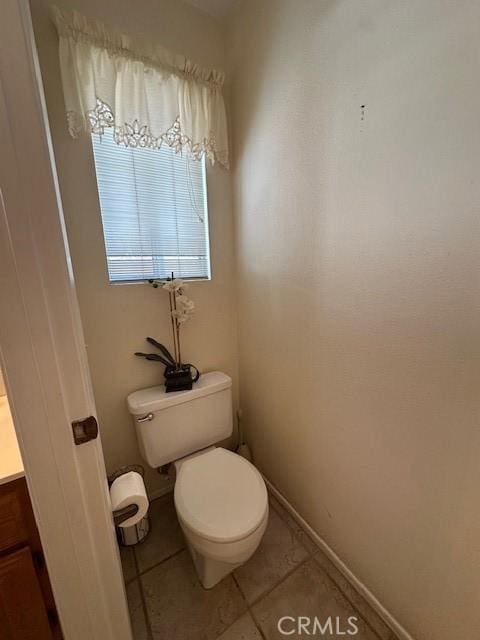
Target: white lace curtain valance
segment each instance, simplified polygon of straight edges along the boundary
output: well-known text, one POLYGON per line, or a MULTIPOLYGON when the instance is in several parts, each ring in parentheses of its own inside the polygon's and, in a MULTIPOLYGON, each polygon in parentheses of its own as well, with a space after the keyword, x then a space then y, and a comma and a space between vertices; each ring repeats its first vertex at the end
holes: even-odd
POLYGON ((109 31, 102 23, 79 14, 53 7, 53 15, 59 36, 59 54, 69 133, 76 138, 83 132, 105 133, 105 129, 111 129, 115 141, 126 146, 158 148, 166 144, 177 152, 184 152, 199 161, 205 154, 212 164, 217 161, 228 168, 228 146, 225 108, 222 93, 224 74, 218 71, 203 69, 184 57, 125 35, 109 31))

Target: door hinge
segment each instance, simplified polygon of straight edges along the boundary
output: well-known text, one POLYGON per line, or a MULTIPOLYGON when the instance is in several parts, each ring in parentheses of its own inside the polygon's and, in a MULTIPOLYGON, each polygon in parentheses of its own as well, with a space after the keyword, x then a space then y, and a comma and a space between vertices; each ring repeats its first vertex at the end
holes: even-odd
POLYGON ((94 416, 90 416, 84 419, 73 421, 72 423, 73 436, 75 444, 78 445, 88 442, 97 438, 98 434, 98 424, 96 419, 94 416))

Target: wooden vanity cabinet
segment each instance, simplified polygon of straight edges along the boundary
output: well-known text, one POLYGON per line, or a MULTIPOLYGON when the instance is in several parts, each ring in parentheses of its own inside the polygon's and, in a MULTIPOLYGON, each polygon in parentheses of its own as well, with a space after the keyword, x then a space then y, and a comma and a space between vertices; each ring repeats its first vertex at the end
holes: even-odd
POLYGON ((21 477, 0 486, 0 640, 61 640, 62 637, 50 583, 44 560, 41 544, 32 509, 25 479, 21 477))

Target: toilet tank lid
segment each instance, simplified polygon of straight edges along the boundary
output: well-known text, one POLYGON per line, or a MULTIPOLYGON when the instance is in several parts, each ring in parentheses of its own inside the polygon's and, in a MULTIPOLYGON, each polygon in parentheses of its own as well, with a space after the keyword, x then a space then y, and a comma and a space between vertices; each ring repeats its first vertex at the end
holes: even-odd
POLYGON ((232 383, 231 379, 227 374, 217 371, 202 374, 191 390, 166 393, 164 384, 157 386, 139 390, 132 393, 127 397, 127 402, 129 411, 132 415, 139 416, 149 413, 153 413, 157 411, 202 397, 214 393, 230 388, 232 383))

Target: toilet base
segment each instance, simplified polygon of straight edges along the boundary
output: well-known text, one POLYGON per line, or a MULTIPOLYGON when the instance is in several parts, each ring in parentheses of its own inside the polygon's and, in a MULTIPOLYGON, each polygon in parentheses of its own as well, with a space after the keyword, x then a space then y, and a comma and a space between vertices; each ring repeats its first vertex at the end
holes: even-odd
POLYGON ((199 578, 202 585, 205 589, 211 589, 235 569, 244 563, 237 563, 233 564, 203 556, 194 549, 187 540, 187 545, 191 555, 199 578))
POLYGON ((262 521, 257 529, 244 539, 225 543, 212 542, 197 535, 187 528, 179 517, 179 522, 201 583, 206 589, 210 589, 230 573, 250 559, 258 547, 265 531, 268 521, 268 503, 266 512, 262 521))

